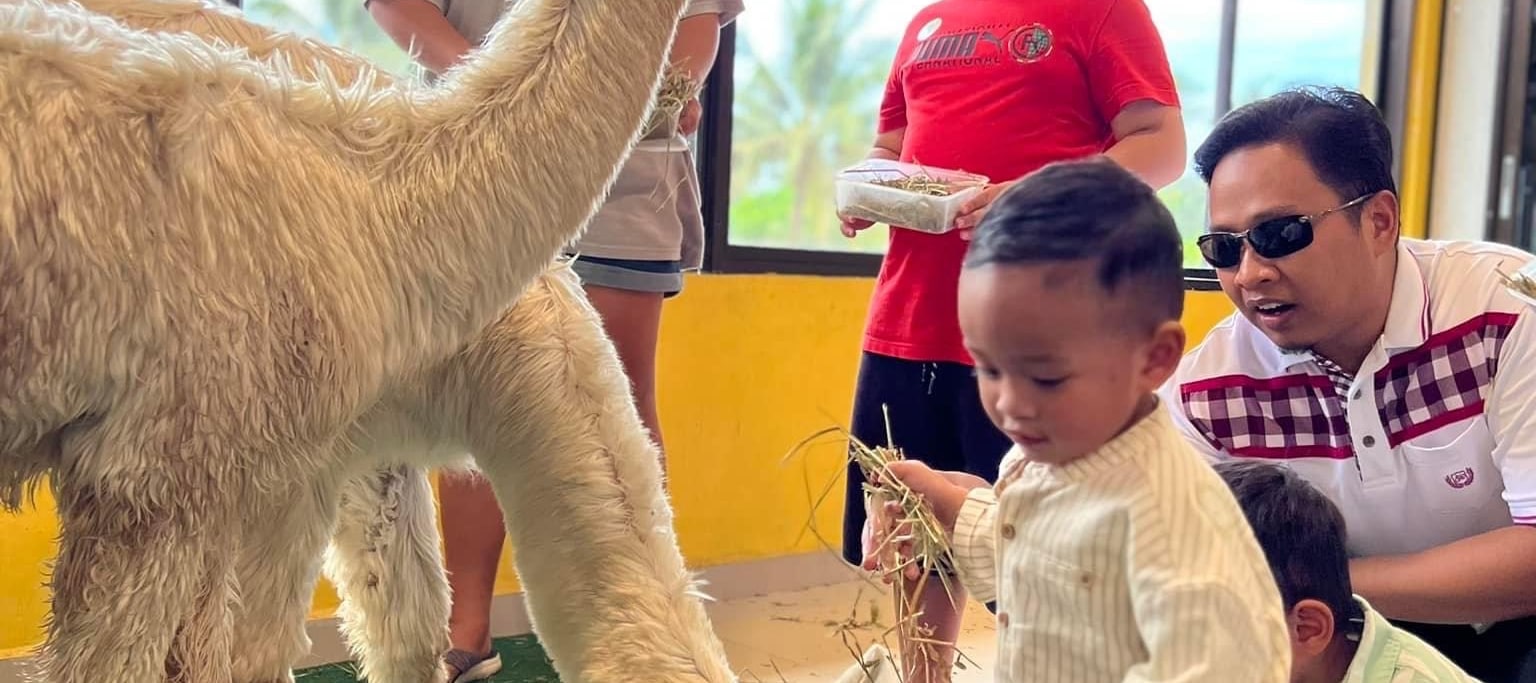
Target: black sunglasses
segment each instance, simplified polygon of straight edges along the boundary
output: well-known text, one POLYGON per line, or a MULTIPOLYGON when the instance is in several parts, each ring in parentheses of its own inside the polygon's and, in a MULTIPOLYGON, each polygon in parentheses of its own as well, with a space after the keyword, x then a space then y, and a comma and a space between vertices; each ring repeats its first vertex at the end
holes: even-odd
POLYGON ((1358 205, 1374 196, 1374 192, 1359 197, 1340 206, 1310 215, 1285 216, 1264 221, 1244 232, 1220 232, 1203 234, 1196 241, 1203 258, 1214 268, 1223 269, 1236 267, 1241 261, 1244 241, 1252 246, 1256 254, 1267 259, 1278 259, 1295 253, 1310 245, 1314 238, 1313 224, 1329 215, 1358 205))

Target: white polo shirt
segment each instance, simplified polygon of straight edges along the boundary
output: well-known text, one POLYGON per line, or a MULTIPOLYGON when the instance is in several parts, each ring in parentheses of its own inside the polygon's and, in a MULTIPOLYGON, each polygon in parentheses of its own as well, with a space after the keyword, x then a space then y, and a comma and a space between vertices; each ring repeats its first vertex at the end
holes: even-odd
POLYGON ((1536 313, 1505 289, 1498 271, 1513 274, 1534 256, 1503 245, 1477 242, 1434 242, 1402 238, 1392 300, 1384 332, 1353 378, 1330 371, 1308 352, 1284 352, 1239 313, 1233 313, 1183 358, 1178 371, 1160 391, 1180 431, 1210 459, 1259 458, 1282 462, 1320 488, 1340 507, 1347 521, 1350 554, 1360 556, 1417 552, 1513 524, 1536 524, 1536 331, 1536 313))

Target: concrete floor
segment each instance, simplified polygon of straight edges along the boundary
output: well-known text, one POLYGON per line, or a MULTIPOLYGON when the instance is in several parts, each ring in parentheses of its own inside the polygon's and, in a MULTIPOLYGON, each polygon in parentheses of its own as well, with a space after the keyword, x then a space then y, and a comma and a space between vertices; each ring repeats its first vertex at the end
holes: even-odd
MULTIPOLYGON (((726 648, 729 661, 743 683, 809 683, 835 680, 858 661, 856 653, 882 638, 893 622, 894 609, 888 588, 854 580, 833 585, 719 602, 708 607, 715 630, 726 648)), ((956 670, 953 683, 982 683, 990 680, 995 651, 995 634, 991 615, 981 604, 969 603, 958 644, 966 668, 956 670)), ((491 683, 553 683, 557 679, 533 637, 497 639, 496 645, 503 657, 504 669, 491 683)), ((298 683, 354 683, 354 666, 342 664, 299 672, 298 683)), ((893 633, 885 638, 888 648, 896 645, 893 633)))
MULTIPOLYGON (((894 608, 889 592, 863 582, 857 581, 830 586, 723 602, 710 609, 712 622, 725 646, 731 664, 744 683, 771 683, 834 680, 857 661, 844 639, 861 652, 891 627, 894 608), (870 622, 872 606, 875 610, 874 624, 870 622)), ((981 604, 972 602, 967 608, 958 645, 967 668, 955 671, 954 683, 979 683, 990 681, 995 652, 995 633, 991 615, 981 604)), ((892 633, 887 639, 892 648, 896 639, 892 633)))

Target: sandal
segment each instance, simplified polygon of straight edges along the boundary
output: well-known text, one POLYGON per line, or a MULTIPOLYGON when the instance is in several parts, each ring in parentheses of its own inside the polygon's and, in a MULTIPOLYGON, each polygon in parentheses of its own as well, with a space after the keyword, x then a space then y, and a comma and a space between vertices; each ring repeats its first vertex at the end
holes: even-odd
POLYGON ((462 650, 454 649, 444 654, 443 661, 448 671, 447 683, 468 683, 487 680, 500 671, 502 667, 500 655, 495 649, 483 655, 462 650))

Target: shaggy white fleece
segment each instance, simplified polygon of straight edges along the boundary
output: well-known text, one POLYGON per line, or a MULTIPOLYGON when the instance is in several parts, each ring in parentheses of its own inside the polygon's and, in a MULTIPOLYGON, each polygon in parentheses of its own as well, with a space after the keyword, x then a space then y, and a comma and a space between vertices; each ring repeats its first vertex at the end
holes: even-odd
MULTIPOLYGON (((589 217, 643 121, 683 0, 635 0, 622 8, 597 0, 532 0, 508 14, 481 52, 432 92, 361 77, 348 86, 251 60, 248 52, 187 36, 139 32, 74 6, 23 0, 0 5, 0 368, 0 500, 13 509, 41 474, 52 471, 63 531, 43 663, 48 681, 286 680, 286 665, 231 648, 232 624, 276 623, 287 653, 303 645, 302 616, 318 552, 336 515, 340 482, 355 479, 363 541, 332 556, 366 550, 378 500, 397 501, 405 512, 422 509, 422 479, 381 477, 378 415, 400 408, 412 419, 382 420, 406 432, 455 390, 442 368, 465 362, 464 344, 505 309, 589 217), (425 406, 409 399, 412 385, 435 392, 425 406), (292 571, 261 569, 293 557, 292 571)), ((623 389, 556 369, 576 366, 566 341, 552 348, 565 363, 544 368, 570 395, 553 414, 572 420, 573 405, 599 411, 583 425, 525 425, 498 413, 467 420, 465 442, 480 455, 498 450, 469 428, 478 423, 521 426, 520 434, 558 433, 570 443, 599 443, 596 465, 551 470, 535 496, 491 466, 516 541, 539 546, 535 508, 560 507, 565 482, 621 495, 646 476, 614 477, 615 453, 651 452, 623 389)), ((621 568, 623 606, 603 605, 626 623, 655 625, 651 609, 667 609, 708 634, 701 610, 674 578, 683 576, 664 503, 580 523, 578 513, 558 516, 567 546, 573 529, 597 534, 582 546, 650 551, 584 570, 599 582, 621 568), (666 591, 631 576, 637 567, 650 570, 666 591)), ((582 630, 604 625, 585 613, 603 593, 574 584, 535 611, 544 629, 567 634, 569 680, 615 680, 602 664, 633 641, 582 630)), ((711 635, 644 652, 662 674, 645 680, 730 680, 711 635), (667 664, 694 677, 668 677, 667 664)), ((428 590, 416 610, 433 617, 444 606, 434 532, 415 513, 387 529, 409 540, 428 590)), ((399 667, 381 661, 377 681, 423 681, 440 646, 441 626, 407 637, 421 652, 397 654, 399 667)), ((607 554, 600 553, 547 570, 519 553, 530 584, 607 554)), ((375 627, 356 617, 358 632, 391 631, 389 613, 375 627)), ((385 575, 353 572, 365 589, 385 575)), ((617 366, 605 339, 595 356, 617 366)), ((427 421, 441 446, 447 424, 427 421)), ((346 559, 336 559, 338 580, 348 584, 346 559)))

